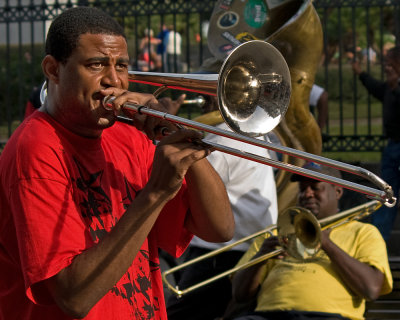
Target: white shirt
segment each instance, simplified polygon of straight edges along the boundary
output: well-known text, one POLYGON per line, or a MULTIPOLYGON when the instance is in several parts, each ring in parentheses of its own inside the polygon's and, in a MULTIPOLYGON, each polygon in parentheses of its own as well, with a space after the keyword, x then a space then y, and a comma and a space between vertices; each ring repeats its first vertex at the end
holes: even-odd
POLYGON ((320 97, 324 91, 325 90, 321 87, 315 84, 313 84, 310 94, 309 101, 309 105, 315 107, 317 106, 318 101, 320 97))
MULTIPOLYGON (((226 243, 210 243, 194 237, 190 245, 213 250, 234 242, 276 223, 278 213, 276 188, 273 167, 214 150, 207 158, 211 164, 219 174, 226 187, 234 216, 236 226, 234 236, 232 240, 226 243)), ((212 134, 208 134, 205 139, 211 142, 220 144, 251 153, 270 158, 268 150, 242 142, 212 134)), ((253 240, 248 243, 244 243, 232 248, 235 250, 246 251, 253 240)), ((223 123, 215 126, 225 130, 229 130, 227 124, 223 123)))
POLYGON ((168 36, 168 40, 167 47, 166 49, 168 54, 173 54, 180 55, 181 53, 181 45, 182 39, 181 41, 181 36, 178 32, 174 31, 170 31, 168 36))

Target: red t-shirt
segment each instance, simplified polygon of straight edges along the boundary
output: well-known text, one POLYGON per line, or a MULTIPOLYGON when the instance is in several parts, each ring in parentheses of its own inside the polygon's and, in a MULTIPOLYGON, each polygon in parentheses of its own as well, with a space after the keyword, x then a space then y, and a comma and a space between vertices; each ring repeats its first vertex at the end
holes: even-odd
MULTIPOLYGON (((0 275, 0 319, 70 319, 55 305, 39 305, 40 293, 31 289, 34 284, 53 276, 70 264, 74 257, 95 244, 116 224, 134 198, 146 184, 150 174, 155 147, 147 137, 133 127, 119 123, 104 131, 100 139, 88 139, 73 134, 42 112, 36 112, 17 129, 8 142, 0 158, 0 275)), ((85 319, 166 319, 165 307, 158 255, 159 246, 174 256, 181 255, 193 236, 183 226, 188 207, 185 183, 177 196, 164 209, 129 269, 116 285, 96 304, 85 319)))

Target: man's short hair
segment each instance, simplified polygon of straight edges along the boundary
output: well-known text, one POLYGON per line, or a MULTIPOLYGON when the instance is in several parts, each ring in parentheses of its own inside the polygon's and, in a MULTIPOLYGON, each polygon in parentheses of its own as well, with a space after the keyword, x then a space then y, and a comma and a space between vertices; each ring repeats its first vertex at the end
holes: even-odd
POLYGON ((47 55, 51 55, 58 61, 65 63, 77 46, 80 36, 85 33, 96 34, 104 34, 120 36, 126 38, 122 26, 114 19, 106 13, 96 8, 88 7, 75 7, 65 11, 55 18, 50 27, 47 36, 45 50, 47 55))
MULTIPOLYGON (((331 176, 338 178, 342 178, 340 171, 334 168, 326 166, 324 166, 314 162, 306 162, 303 166, 304 169, 308 169, 308 170, 331 176)), ((310 177, 305 176, 297 174, 292 174, 292 175, 290 180, 294 182, 310 179, 315 180, 317 180, 310 177)))

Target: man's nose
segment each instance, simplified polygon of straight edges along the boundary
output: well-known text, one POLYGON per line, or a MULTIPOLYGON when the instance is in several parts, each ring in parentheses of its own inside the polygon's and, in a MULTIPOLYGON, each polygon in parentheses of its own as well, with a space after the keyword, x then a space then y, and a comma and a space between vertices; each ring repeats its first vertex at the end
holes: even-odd
POLYGON ((119 86, 121 82, 117 72, 114 67, 111 67, 107 68, 106 72, 103 78, 103 84, 107 86, 108 87, 119 87, 119 86))
POLYGON ((303 193, 304 197, 310 197, 314 196, 314 190, 310 187, 312 186, 308 186, 303 189, 303 193))

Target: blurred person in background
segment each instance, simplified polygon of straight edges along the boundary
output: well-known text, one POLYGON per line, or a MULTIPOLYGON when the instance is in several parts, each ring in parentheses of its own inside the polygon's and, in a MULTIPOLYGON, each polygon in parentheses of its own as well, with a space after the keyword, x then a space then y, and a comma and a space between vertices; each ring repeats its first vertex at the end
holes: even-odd
MULTIPOLYGON (((384 60, 384 68, 386 77, 385 81, 378 80, 362 70, 358 61, 354 61, 352 65, 353 72, 360 80, 369 93, 382 102, 383 112, 383 126, 384 134, 388 141, 382 155, 381 166, 381 178, 385 181, 393 188, 394 196, 398 198, 400 187, 400 90, 400 46, 396 46, 388 50, 384 60)), ((386 241, 388 241, 398 212, 398 205, 390 208, 385 206, 372 215, 371 220, 374 225, 379 229, 386 241)))

